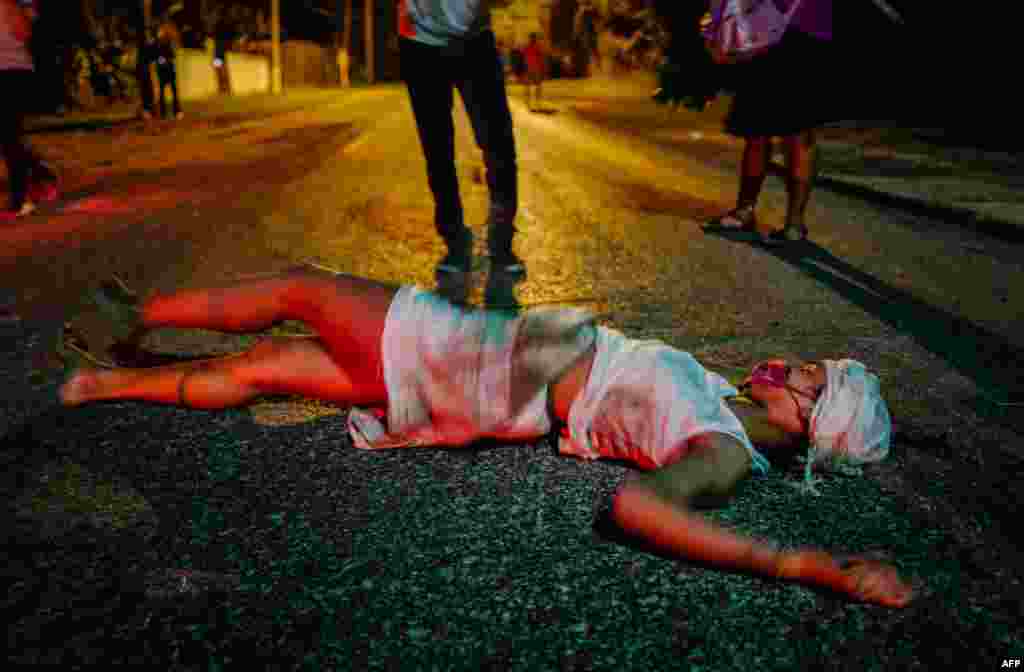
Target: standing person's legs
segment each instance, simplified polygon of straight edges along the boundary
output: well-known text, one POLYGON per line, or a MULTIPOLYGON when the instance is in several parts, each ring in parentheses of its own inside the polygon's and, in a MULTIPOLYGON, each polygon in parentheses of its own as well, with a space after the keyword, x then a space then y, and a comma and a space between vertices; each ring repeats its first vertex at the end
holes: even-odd
POLYGON ((141 100, 141 111, 143 117, 151 116, 154 110, 153 89, 148 66, 140 63, 136 70, 139 93, 141 100))
POLYGON ((713 220, 708 224, 705 230, 724 230, 732 232, 741 232, 758 235, 755 212, 755 207, 766 176, 771 153, 771 138, 758 136, 744 138, 744 146, 740 169, 739 189, 735 208, 713 220))
POLYGON ((520 271, 524 268, 512 251, 512 243, 516 230, 514 223, 518 205, 517 164, 514 133, 504 80, 493 33, 488 31, 469 43, 463 63, 464 68, 456 83, 472 125, 476 142, 483 152, 489 193, 488 246, 493 263, 499 264, 507 270, 520 271))
POLYGON ((169 71, 169 84, 171 88, 172 104, 172 112, 177 119, 181 113, 181 106, 180 106, 177 81, 176 68, 172 67, 169 71))
POLYGON ((807 231, 805 220, 805 213, 816 174, 816 153, 815 134, 813 128, 783 138, 786 155, 787 180, 786 185, 788 198, 785 228, 792 235, 806 237, 807 231))
POLYGON ((166 107, 166 91, 169 83, 164 72, 160 71, 158 75, 159 103, 159 112, 161 118, 166 118, 167 114, 166 107))
POLYGON ((19 212, 26 205, 30 174, 32 166, 32 154, 23 141, 23 111, 24 92, 32 89, 32 72, 25 70, 1 70, 0 75, 0 89, 7 91, 11 94, 0 108, 0 143, 7 166, 10 194, 10 208, 15 212, 19 212), (15 96, 13 92, 22 92, 15 96))
POLYGON ((448 255, 438 270, 468 270, 471 263, 471 235, 465 225, 455 165, 452 80, 449 71, 451 64, 440 48, 419 44, 403 37, 400 41, 400 55, 402 76, 407 88, 427 169, 428 182, 436 205, 434 219, 437 232, 444 240, 448 248, 448 255))
POLYGON ((744 211, 748 210, 752 211, 756 204, 766 176, 772 150, 771 139, 767 137, 747 137, 745 141, 741 165, 740 183, 737 201, 737 210, 744 211))

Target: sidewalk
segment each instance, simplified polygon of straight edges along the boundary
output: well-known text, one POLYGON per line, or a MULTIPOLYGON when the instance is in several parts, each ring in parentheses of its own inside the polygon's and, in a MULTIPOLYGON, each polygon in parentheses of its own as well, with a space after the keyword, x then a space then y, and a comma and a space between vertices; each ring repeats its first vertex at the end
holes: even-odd
MULTIPOLYGON (((819 132, 819 186, 889 207, 901 209, 981 231, 1004 240, 1024 241, 1024 158, 1018 153, 957 145, 939 129, 898 127, 887 121, 862 120, 829 125, 819 132)), ((731 155, 741 150, 741 141, 724 134, 721 130, 729 99, 723 95, 701 114, 684 109, 669 110, 649 100, 655 86, 653 77, 637 75, 611 80, 556 80, 545 83, 545 94, 555 105, 599 122, 611 122, 628 132, 648 134, 655 141, 691 145, 695 154, 708 156, 707 145, 718 145, 731 155)), ((512 85, 513 97, 519 89, 512 85)))
MULTIPOLYGON (((263 117, 286 113, 306 107, 335 102, 347 95, 368 88, 363 86, 345 89, 303 88, 290 89, 279 95, 271 94, 257 94, 245 96, 226 95, 194 100, 182 100, 181 104, 185 117, 180 121, 154 119, 148 123, 154 125, 186 124, 196 121, 206 121, 227 117, 263 117)), ((66 115, 39 115, 28 117, 25 123, 27 133, 31 135, 94 130, 120 126, 136 125, 143 128, 147 123, 136 116, 138 107, 135 103, 117 103, 90 110, 76 110, 66 115)))
POLYGON ((820 182, 826 188, 955 223, 1007 240, 1024 242, 1024 157, 1015 153, 944 144, 942 129, 885 127, 885 122, 860 121, 834 125, 822 130, 819 144, 820 182))

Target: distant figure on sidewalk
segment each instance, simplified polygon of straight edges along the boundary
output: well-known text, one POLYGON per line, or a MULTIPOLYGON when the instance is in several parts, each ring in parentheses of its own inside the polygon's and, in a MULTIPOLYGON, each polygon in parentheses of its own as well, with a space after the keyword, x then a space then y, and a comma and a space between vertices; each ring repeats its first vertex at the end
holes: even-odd
POLYGON ((521 83, 525 80, 526 70, 525 60, 523 54, 523 49, 517 46, 513 46, 510 50, 509 55, 509 67, 516 82, 521 83))
POLYGON ((112 97, 118 100, 127 100, 127 95, 125 84, 121 76, 121 64, 123 56, 123 48, 120 39, 115 39, 106 44, 102 52, 102 60, 103 70, 108 79, 110 85, 112 97))
POLYGON ((447 245, 447 253, 435 269, 447 279, 463 279, 472 269, 474 235, 464 222, 455 163, 454 128, 452 114, 453 90, 458 89, 473 129, 476 142, 483 152, 489 196, 488 245, 492 270, 523 274, 525 268, 512 249, 518 200, 515 140, 502 69, 490 23, 489 3, 478 0, 399 0, 398 21, 402 77, 406 83, 427 167, 428 181, 435 201, 435 227, 447 245))
POLYGON ((337 48, 336 59, 339 73, 340 87, 347 88, 351 86, 350 69, 350 61, 349 50, 343 46, 337 48))
POLYGON ((218 21, 214 31, 213 62, 218 84, 218 92, 222 94, 231 94, 231 81, 227 57, 227 52, 231 43, 234 39, 234 32, 227 18, 222 16, 218 21))
POLYGON ((815 127, 840 119, 833 72, 838 72, 832 48, 832 0, 786 0, 779 5, 784 12, 795 2, 800 2, 781 41, 764 53, 747 62, 723 66, 733 71, 729 78, 735 84, 735 93, 726 123, 726 131, 745 140, 736 208, 707 224, 705 231, 741 231, 770 244, 806 240, 808 232, 805 214, 816 173, 815 158, 815 127), (785 153, 787 205, 784 227, 764 237, 758 230, 754 211, 771 159, 773 137, 781 137, 785 153), (807 64, 814 64, 814 69, 825 74, 812 78, 807 64))
POLYGON ((159 91, 160 116, 167 119, 166 98, 167 88, 170 88, 172 99, 172 112, 175 119, 182 119, 183 115, 179 101, 175 57, 175 52, 178 41, 176 31, 169 23, 164 23, 159 30, 157 39, 156 66, 159 91))
POLYGON ((136 71, 141 107, 139 113, 142 118, 146 120, 152 119, 154 115, 155 102, 154 97, 153 72, 158 56, 158 46, 153 32, 150 28, 146 28, 141 42, 139 46, 136 61, 136 71))
POLYGON ((4 212, 5 218, 21 217, 31 214, 36 208, 32 197, 49 199, 56 196, 56 175, 29 147, 23 137, 23 123, 31 92, 37 91, 33 62, 28 48, 35 12, 33 2, 24 0, 0 0, 0 88, 7 93, 0 107, 0 144, 7 166, 10 197, 8 209, 4 212))
POLYGON ((547 54, 536 33, 531 33, 527 47, 524 51, 524 57, 526 64, 527 79, 526 84, 526 99, 528 108, 533 111, 539 107, 541 101, 542 83, 546 75, 547 65, 547 54), (535 103, 531 102, 535 97, 535 103))
POLYGON ((574 20, 573 34, 576 45, 576 55, 579 62, 575 69, 582 76, 590 76, 601 69, 601 56, 598 46, 598 35, 600 28, 600 15, 592 0, 583 0, 579 3, 574 20))

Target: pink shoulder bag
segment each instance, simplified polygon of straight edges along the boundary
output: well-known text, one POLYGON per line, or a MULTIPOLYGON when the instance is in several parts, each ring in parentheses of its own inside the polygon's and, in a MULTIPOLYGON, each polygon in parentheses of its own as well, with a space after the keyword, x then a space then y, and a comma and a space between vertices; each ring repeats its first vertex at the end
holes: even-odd
POLYGON ((779 43, 803 0, 792 0, 785 12, 779 10, 775 0, 714 0, 710 20, 704 28, 704 35, 715 63, 735 63, 751 59, 779 43))

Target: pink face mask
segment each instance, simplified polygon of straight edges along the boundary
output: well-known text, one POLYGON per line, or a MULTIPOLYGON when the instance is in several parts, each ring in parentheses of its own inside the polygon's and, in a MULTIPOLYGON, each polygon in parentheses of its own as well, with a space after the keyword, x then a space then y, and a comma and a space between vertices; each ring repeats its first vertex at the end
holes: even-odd
POLYGON ((766 362, 757 365, 752 369, 749 382, 766 385, 778 388, 786 388, 791 370, 785 363, 773 362, 766 362))
POLYGON ((815 395, 810 395, 803 391, 789 385, 789 379, 793 368, 782 362, 767 362, 756 365, 752 370, 747 385, 760 384, 787 390, 797 408, 798 417, 803 425, 805 433, 809 433, 809 417, 801 412, 801 405, 797 399, 797 395, 810 399, 812 406, 817 400, 820 390, 815 395))

